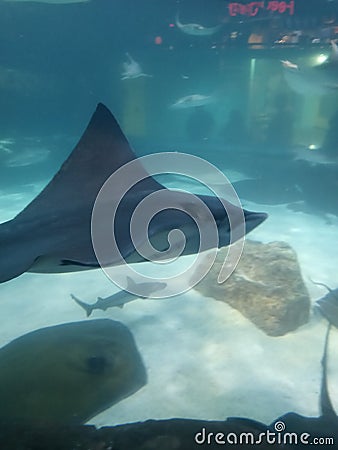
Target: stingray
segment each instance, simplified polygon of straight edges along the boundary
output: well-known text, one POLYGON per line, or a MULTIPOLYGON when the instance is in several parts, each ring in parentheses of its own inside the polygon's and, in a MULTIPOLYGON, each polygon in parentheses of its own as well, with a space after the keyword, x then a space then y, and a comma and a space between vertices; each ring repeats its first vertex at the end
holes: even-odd
POLYGON ((330 94, 332 95, 336 93, 338 89, 338 67, 337 63, 338 55, 338 49, 335 42, 331 40, 332 52, 329 60, 321 64, 311 67, 303 67, 299 68, 298 65, 286 60, 282 60, 283 71, 285 79, 290 88, 295 92, 302 95, 318 95, 318 96, 330 94))
POLYGON ((323 316, 327 319, 330 324, 338 328, 338 288, 332 289, 325 284, 319 282, 315 282, 311 280, 314 284, 325 287, 329 292, 323 297, 316 301, 316 305, 319 310, 323 316))
POLYGON ((207 105, 214 102, 215 100, 212 96, 208 96, 199 94, 194 94, 186 96, 185 96, 179 99, 168 107, 171 109, 187 109, 194 108, 207 105))
POLYGON ((132 79, 134 79, 142 77, 152 77, 152 75, 147 74, 143 72, 141 67, 139 63, 134 60, 129 53, 126 53, 127 61, 123 63, 123 67, 124 71, 121 75, 121 80, 132 79))
POLYGON ((195 23, 188 23, 184 24, 180 22, 179 18, 179 14, 177 12, 175 20, 176 25, 180 30, 186 34, 196 36, 210 36, 216 33, 222 28, 222 24, 212 27, 205 27, 202 25, 195 23))
POLYGON ((61 424, 76 424, 83 423, 114 404, 134 393, 146 384, 146 371, 132 335, 127 327, 119 322, 107 319, 98 319, 57 325, 36 330, 15 339, 0 349, 0 420, 21 421, 32 423, 48 422, 61 424))
POLYGON ((135 155, 113 115, 103 104, 99 104, 90 121, 88 126, 75 148, 54 177, 38 196, 21 212, 14 219, 0 224, 0 282, 8 281, 27 271, 45 273, 59 273, 98 268, 102 265, 109 266, 122 265, 125 261, 137 263, 151 260, 154 254, 144 255, 137 251, 148 238, 155 247, 163 251, 168 248, 168 232, 178 228, 186 232, 186 244, 182 254, 197 254, 200 250, 199 230, 194 219, 188 211, 195 209, 196 197, 207 206, 212 215, 218 231, 218 244, 212 243, 209 248, 222 247, 230 244, 230 236, 243 237, 239 231, 240 225, 230 230, 230 223, 225 207, 242 220, 244 214, 246 234, 267 219, 267 213, 252 212, 244 210, 214 196, 202 195, 197 196, 187 193, 169 190, 150 176, 135 155), (92 210, 97 196, 102 186, 113 173, 133 160, 133 170, 131 176, 141 179, 127 191, 122 200, 117 195, 121 185, 116 185, 116 191, 112 194, 109 207, 117 207, 113 230, 117 249, 99 264, 93 246, 91 231, 92 210), (132 239, 130 228, 130 224, 134 210, 141 201, 160 190, 172 200, 178 199, 183 209, 165 209, 157 213, 149 225, 146 238, 141 234, 132 239))

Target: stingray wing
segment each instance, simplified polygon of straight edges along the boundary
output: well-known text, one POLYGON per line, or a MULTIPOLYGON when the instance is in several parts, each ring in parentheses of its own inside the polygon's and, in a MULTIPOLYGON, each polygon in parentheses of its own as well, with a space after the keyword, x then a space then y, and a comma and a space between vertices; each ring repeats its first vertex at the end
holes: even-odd
MULTIPOLYGON (((130 161, 137 159, 115 118, 105 106, 99 103, 86 129, 75 148, 54 177, 44 189, 16 218, 22 220, 39 215, 43 212, 45 214, 51 214, 55 211, 59 216, 64 211, 81 209, 83 214, 86 210, 91 214, 94 202, 100 189, 109 176, 122 166, 130 161)), ((151 178, 147 178, 148 186, 155 190, 164 187, 151 178)), ((140 163, 137 169, 142 176, 147 176, 147 172, 140 163)))
MULTIPOLYGON (((2 252, 0 259, 0 282, 9 280, 28 270, 42 272, 62 272, 76 269, 69 267, 73 261, 80 267, 98 267, 91 240, 90 223, 94 202, 102 186, 110 175, 126 163, 137 159, 115 118, 103 104, 99 104, 79 142, 53 178, 38 196, 21 212, 12 220, 0 226, 0 237, 2 252)), ((135 163, 134 172, 141 177, 147 177, 144 181, 142 187, 148 190, 164 189, 162 185, 149 176, 141 164, 135 163)))

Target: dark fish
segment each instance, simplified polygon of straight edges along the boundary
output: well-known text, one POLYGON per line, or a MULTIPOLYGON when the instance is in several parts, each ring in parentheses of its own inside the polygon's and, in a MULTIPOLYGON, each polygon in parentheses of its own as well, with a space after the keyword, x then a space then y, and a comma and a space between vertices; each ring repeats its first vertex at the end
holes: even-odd
POLYGON ((181 23, 179 18, 179 14, 177 12, 175 19, 176 26, 184 33, 189 35, 198 36, 208 36, 212 35, 216 33, 221 29, 222 25, 217 25, 213 27, 204 27, 203 25, 195 23, 184 23, 186 24, 181 23))
POLYGON ((237 417, 229 417, 224 420, 173 419, 155 420, 150 420, 97 429, 87 426, 50 429, 33 428, 29 425, 17 427, 15 423, 10 423, 2 429, 1 441, 5 449, 31 448, 31 442, 38 442, 41 448, 60 449, 58 445, 53 445, 56 439, 50 439, 56 435, 64 448, 73 448, 75 441, 80 448, 96 448, 98 443, 108 446, 113 442, 116 449, 138 450, 142 449, 195 450, 202 448, 216 449, 221 448, 230 448, 234 450, 272 449, 277 450, 306 450, 310 448, 314 449, 329 450, 336 448, 338 440, 338 419, 333 410, 327 389, 326 380, 328 330, 325 342, 322 363, 322 387, 320 396, 321 412, 321 417, 306 417, 293 412, 289 412, 281 416, 268 425, 249 418, 237 417), (314 438, 320 438, 320 444, 315 445, 314 438))
MULTIPOLYGON (((116 266, 128 262, 143 262, 153 259, 153 253, 142 254, 138 250, 150 240, 155 249, 167 249, 168 245, 167 237, 171 230, 179 228, 184 230, 187 237, 184 251, 180 254, 195 254, 200 252, 200 235, 193 218, 184 212, 184 206, 196 203, 196 196, 188 193, 168 190, 151 176, 137 159, 115 118, 103 104, 99 104, 86 130, 73 151, 55 176, 39 195, 21 212, 13 219, 0 225, 0 282, 8 281, 27 271, 44 273, 69 272, 101 267, 93 247, 91 229, 92 213, 95 201, 103 185, 110 176, 128 163, 133 162, 130 174, 131 180, 142 180, 135 183, 125 194, 122 201, 116 193, 109 198, 109 208, 117 210, 114 225, 114 233, 117 249, 108 253, 105 260, 100 262, 105 266, 116 266), (158 191, 173 199, 178 198, 183 211, 168 208, 155 215, 146 232, 138 227, 132 237, 129 228, 134 210, 145 199, 158 191)), ((218 243, 208 243, 203 249, 226 246, 234 235, 238 239, 259 225, 267 218, 268 214, 246 211, 214 196, 202 195, 198 197, 209 209, 217 226, 218 236, 218 243), (231 228, 226 209, 236 216, 236 226, 231 228), (241 232, 244 219, 245 231, 241 232)), ((153 205, 159 211, 162 207, 162 203, 153 205)), ((157 195, 153 202, 159 202, 157 195)), ((117 192, 120 186, 116 186, 117 192)))
POLYGON ((316 301, 316 305, 321 313, 329 322, 331 324, 338 328, 338 288, 332 289, 323 283, 311 281, 316 285, 323 286, 328 290, 328 294, 316 301))
POLYGON ((145 369, 132 335, 126 326, 119 322, 106 319, 100 319, 57 325, 33 331, 14 340, 0 349, 0 421, 23 421, 29 423, 49 422, 59 424, 79 424, 84 423, 94 416, 140 389, 147 381, 145 369))

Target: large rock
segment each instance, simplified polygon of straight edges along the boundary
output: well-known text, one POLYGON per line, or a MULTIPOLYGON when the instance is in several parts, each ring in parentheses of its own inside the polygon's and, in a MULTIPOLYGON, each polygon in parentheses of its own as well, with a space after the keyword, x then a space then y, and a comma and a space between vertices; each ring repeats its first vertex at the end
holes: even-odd
POLYGON ((310 299, 302 278, 296 254, 292 248, 285 242, 272 242, 267 244, 246 240, 243 253, 239 263, 234 272, 224 283, 219 284, 217 280, 219 274, 227 253, 227 248, 220 250, 212 268, 207 275, 195 288, 204 295, 225 302, 242 313, 246 317, 267 334, 273 336, 279 336, 294 330, 308 321, 310 308, 310 299))

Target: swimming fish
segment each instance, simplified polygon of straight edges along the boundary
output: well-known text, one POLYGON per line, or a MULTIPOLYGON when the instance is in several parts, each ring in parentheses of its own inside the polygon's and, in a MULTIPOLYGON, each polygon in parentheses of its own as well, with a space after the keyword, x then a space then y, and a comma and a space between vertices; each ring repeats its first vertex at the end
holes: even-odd
POLYGON ((143 73, 142 69, 139 63, 134 60, 129 53, 126 53, 127 58, 128 60, 127 61, 123 63, 123 66, 124 72, 122 72, 121 80, 132 79, 138 78, 141 77, 152 77, 152 75, 147 74, 143 73))
POLYGON ((99 413, 140 389, 147 382, 146 371, 132 335, 126 326, 119 322, 106 319, 98 319, 57 325, 36 330, 15 339, 0 349, 0 421, 23 421, 27 423, 79 424, 84 423, 99 413))
POLYGON ((222 26, 221 24, 214 27, 205 27, 202 25, 194 23, 188 23, 184 24, 180 22, 179 18, 179 14, 177 13, 175 20, 176 26, 184 33, 189 35, 198 36, 209 36, 214 34, 220 30, 222 26))
POLYGON ((311 67, 301 67, 287 60, 282 60, 283 71, 284 77, 290 88, 297 93, 303 95, 321 95, 332 94, 338 91, 338 72, 337 55, 338 53, 337 46, 332 40, 332 51, 331 58, 327 61, 321 64, 311 67))
POLYGON ((130 277, 127 277, 128 286, 126 290, 122 290, 106 298, 98 297, 96 303, 92 304, 88 304, 80 300, 71 293, 71 298, 80 306, 86 311, 87 317, 89 317, 93 311, 93 310, 98 309, 105 311, 109 308, 116 307, 123 308, 125 304, 140 298, 144 299, 149 297, 153 293, 162 289, 166 287, 166 283, 157 282, 141 283, 137 284, 137 290, 138 290, 145 294, 142 296, 134 294, 128 290, 134 291, 136 284, 130 277))
POLYGON ((199 94, 194 94, 186 96, 185 96, 179 99, 174 103, 170 105, 170 109, 185 109, 197 107, 207 105, 213 103, 215 100, 213 96, 207 96, 199 94))
POLYGON ((296 161, 305 161, 313 166, 320 165, 336 165, 338 162, 338 160, 332 157, 327 156, 324 150, 320 148, 304 147, 299 146, 292 149, 294 157, 293 159, 296 161))
POLYGON ((331 324, 338 328, 338 288, 332 289, 323 283, 311 281, 315 284, 324 287, 328 290, 328 293, 323 297, 316 301, 316 305, 321 313, 329 322, 331 324))
MULTIPOLYGON (((201 251, 199 235, 194 219, 183 211, 192 211, 197 198, 209 208, 218 231, 218 247, 229 245, 231 235, 240 238, 243 216, 245 221, 245 233, 248 233, 267 218, 267 214, 243 210, 226 201, 215 196, 203 195, 194 195, 184 192, 169 190, 150 176, 136 157, 113 115, 103 104, 99 104, 84 133, 75 148, 54 177, 37 197, 13 219, 0 224, 0 282, 8 281, 27 271, 42 273, 61 273, 98 268, 102 266, 109 267, 123 264, 150 261, 153 257, 149 249, 146 256, 137 250, 149 240, 154 247, 164 254, 168 246, 168 233, 173 229, 180 229, 186 232, 187 239, 182 255, 196 254, 201 251), (99 263, 93 247, 91 222, 93 208, 97 197, 103 185, 110 176, 131 161, 133 169, 128 176, 128 185, 131 179, 131 187, 121 199, 117 193, 120 188, 119 184, 109 199, 109 208, 117 208, 114 223, 114 236, 118 249, 111 252, 99 263), (143 229, 137 227, 132 237, 130 230, 130 225, 135 209, 143 200, 159 192, 181 206, 182 210, 164 209, 155 215, 145 233, 143 229), (229 210, 236 218, 236 226, 231 229, 228 216, 229 210), (133 184, 134 179, 142 180, 133 184)), ((159 197, 155 195, 153 207, 158 208, 159 197)), ((216 244, 208 242, 202 249, 206 250, 216 244)))

